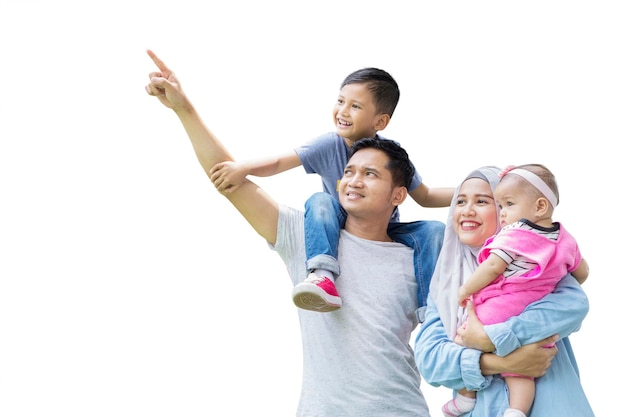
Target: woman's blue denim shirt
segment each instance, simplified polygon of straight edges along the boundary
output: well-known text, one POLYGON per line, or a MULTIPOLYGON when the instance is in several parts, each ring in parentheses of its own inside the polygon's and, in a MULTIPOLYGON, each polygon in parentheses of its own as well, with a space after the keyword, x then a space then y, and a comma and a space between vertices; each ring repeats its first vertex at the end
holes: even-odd
MULTIPOLYGON (((485 330, 496 347, 496 355, 505 356, 523 345, 535 342, 556 334, 562 338, 556 343, 558 352, 546 374, 536 380, 536 395, 529 417, 560 416, 593 417, 593 412, 581 385, 577 363, 568 336, 579 329, 589 309, 588 298, 575 279, 569 274, 559 284, 554 292, 529 306, 521 315, 514 317, 503 323, 485 326, 485 330)), ((432 298, 428 298, 425 318, 415 340, 415 356, 418 369, 425 381, 436 387, 445 386, 455 391, 463 387, 477 391, 476 407, 462 417, 491 417, 501 415, 508 406, 508 391, 502 376, 482 376, 479 363, 481 352, 460 346, 449 339, 432 298)))

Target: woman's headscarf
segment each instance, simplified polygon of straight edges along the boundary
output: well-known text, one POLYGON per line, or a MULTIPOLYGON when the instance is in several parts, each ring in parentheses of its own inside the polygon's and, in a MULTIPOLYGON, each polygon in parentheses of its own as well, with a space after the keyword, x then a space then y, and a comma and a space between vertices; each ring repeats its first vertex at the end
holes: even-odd
MULTIPOLYGON (((473 248, 461 243, 454 229, 453 213, 461 186, 465 181, 471 178, 478 178, 488 182, 493 192, 499 180, 498 174, 502 170, 494 166, 485 166, 470 173, 456 189, 449 210, 442 247, 433 275, 430 286, 430 294, 436 305, 445 328, 449 336, 453 341, 457 328, 464 319, 465 310, 458 305, 458 289, 473 272, 477 267, 476 255, 481 247, 473 248)), ((497 231, 499 231, 499 221, 498 226, 497 231)))

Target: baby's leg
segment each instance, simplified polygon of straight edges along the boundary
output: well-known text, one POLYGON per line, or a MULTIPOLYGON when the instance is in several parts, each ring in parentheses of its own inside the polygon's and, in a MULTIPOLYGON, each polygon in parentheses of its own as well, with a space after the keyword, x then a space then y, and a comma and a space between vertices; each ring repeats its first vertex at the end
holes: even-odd
POLYGON ((533 403, 535 394, 535 383, 534 379, 521 376, 506 376, 505 378, 509 391, 509 408, 522 411, 527 416, 533 403))
POLYGON ((454 398, 446 403, 442 408, 443 414, 447 417, 456 417, 466 413, 472 410, 476 403, 476 393, 465 389, 460 389, 454 398))

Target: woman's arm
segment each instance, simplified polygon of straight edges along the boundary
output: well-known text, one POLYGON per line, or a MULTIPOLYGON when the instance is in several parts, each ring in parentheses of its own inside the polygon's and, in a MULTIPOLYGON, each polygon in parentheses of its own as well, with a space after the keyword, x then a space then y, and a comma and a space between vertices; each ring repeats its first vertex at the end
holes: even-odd
POLYGON ((513 317, 502 323, 484 326, 476 317, 471 307, 468 307, 468 324, 463 328, 459 329, 455 341, 459 344, 486 352, 495 352, 501 356, 505 356, 525 344, 533 343, 552 335, 556 335, 563 338, 578 330, 589 309, 589 304, 586 295, 577 282, 571 275, 567 275, 557 286, 554 292, 549 294, 542 299, 530 305, 518 316, 513 317))
POLYGON ((452 342, 448 337, 433 300, 429 298, 425 320, 415 340, 415 355, 418 368, 426 381, 435 386, 442 385, 456 390, 464 387, 475 390, 483 389, 490 384, 490 375, 507 372, 537 377, 544 374, 557 352, 556 347, 550 348, 541 347, 557 340, 557 335, 564 337, 577 330, 588 311, 588 299, 575 279, 569 275, 560 282, 555 291, 527 308, 521 315, 510 319, 507 322, 483 327, 476 318, 476 324, 459 331, 458 342, 478 348, 474 349, 452 342), (482 354, 481 350, 485 352, 496 351, 497 355, 489 353, 482 354))
POLYGON ((542 346, 556 342, 558 337, 554 336, 521 347, 514 352, 504 357, 461 346, 451 341, 448 337, 433 301, 429 297, 425 320, 416 338, 415 345, 415 357, 417 366, 423 378, 430 384, 434 386, 443 386, 453 389, 465 388, 478 391, 487 388, 492 380, 491 375, 510 372, 533 377, 544 376, 557 352, 557 347, 546 348, 542 346))
POLYGON ((505 373, 512 373, 537 378, 545 375, 558 351, 556 346, 546 348, 545 345, 552 345, 558 340, 558 336, 552 336, 537 342, 523 346, 508 355, 503 357, 490 353, 483 353, 480 358, 480 367, 484 375, 491 375, 505 373))
POLYGON ((429 297, 426 310, 425 318, 416 337, 414 348, 416 363, 422 377, 430 384, 434 386, 443 386, 454 389, 466 388, 476 390, 483 389, 491 383, 491 376, 484 376, 480 368, 480 351, 463 347, 450 340, 443 325, 433 299, 429 297))
POLYGON ((554 291, 543 298, 527 307, 520 315, 511 318, 503 323, 485 326, 485 332, 495 346, 495 353, 501 356, 505 356, 524 345, 536 342, 552 335, 557 335, 562 339, 579 330, 581 325, 589 310, 589 302, 586 295, 574 277, 568 274, 559 283, 554 291))

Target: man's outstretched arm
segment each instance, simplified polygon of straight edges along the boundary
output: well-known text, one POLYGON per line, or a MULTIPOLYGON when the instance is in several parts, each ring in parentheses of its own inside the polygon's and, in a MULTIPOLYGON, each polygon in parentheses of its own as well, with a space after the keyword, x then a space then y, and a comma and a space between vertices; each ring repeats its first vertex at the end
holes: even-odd
MULTIPOLYGON (((234 160, 229 152, 213 133, 208 129, 183 91, 179 82, 175 75, 151 50, 146 51, 159 70, 149 73, 150 82, 145 88, 149 95, 157 97, 162 104, 173 110, 180 120, 191 142, 196 155, 201 165, 210 179, 212 175, 212 169, 216 163, 234 160)), ((276 243, 276 239, 278 219, 278 204, 258 186, 249 180, 245 180, 241 186, 231 193, 222 193, 237 209, 257 232, 260 235, 272 244, 276 243)))

